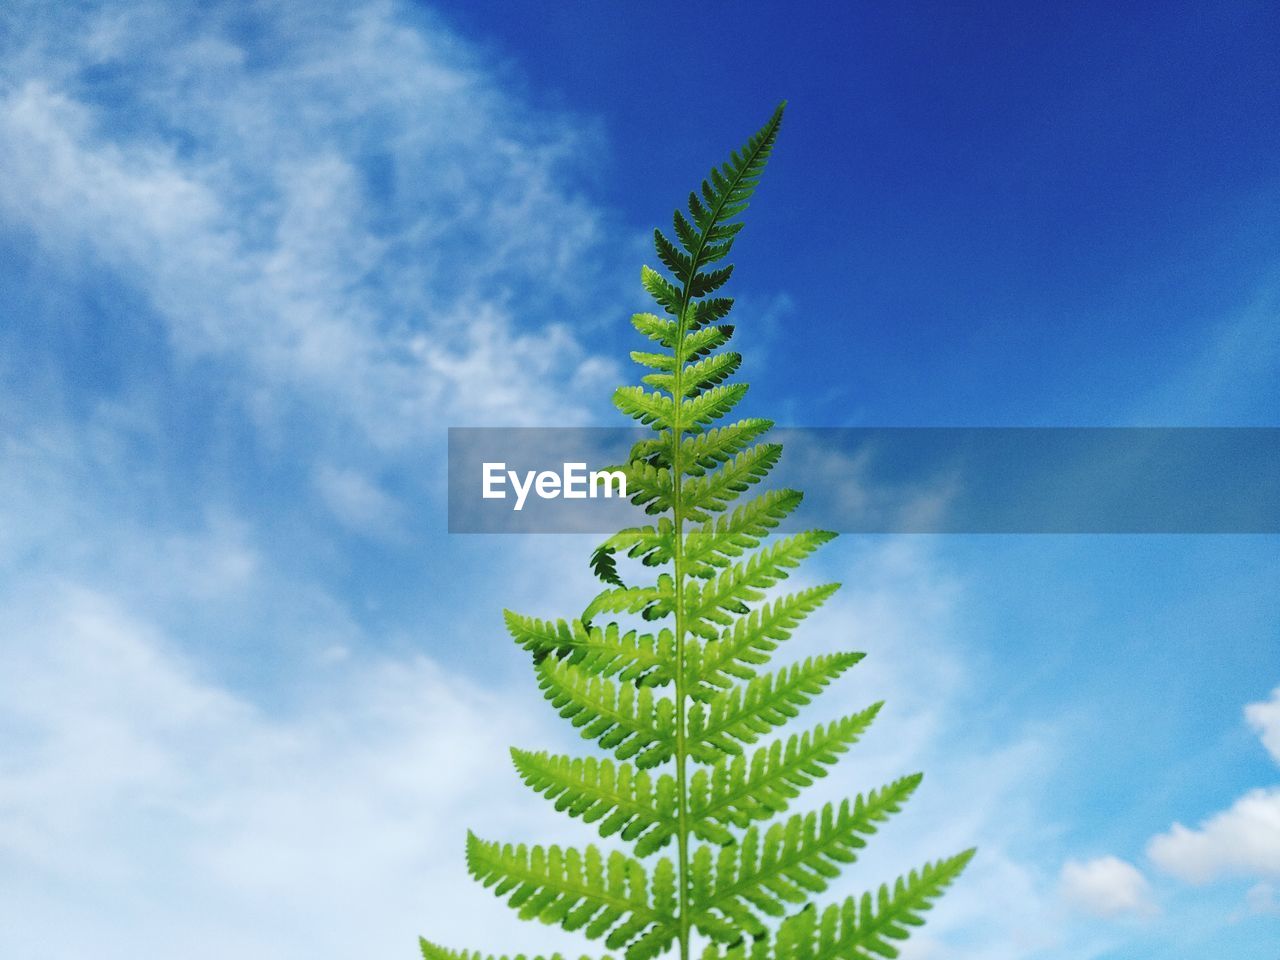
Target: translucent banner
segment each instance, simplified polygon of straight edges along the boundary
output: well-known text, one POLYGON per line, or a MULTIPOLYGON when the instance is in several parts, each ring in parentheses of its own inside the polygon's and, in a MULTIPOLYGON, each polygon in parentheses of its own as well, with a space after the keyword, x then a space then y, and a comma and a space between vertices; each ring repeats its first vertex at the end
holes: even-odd
MULTIPOLYGON (((804 503, 778 531, 814 527, 853 533, 1023 533, 1264 534, 1280 532, 1280 428, 776 428, 759 441, 783 446, 779 464, 750 492, 786 488, 804 491, 804 503)), ((624 475, 615 472, 637 441, 655 436, 647 430, 598 428, 452 428, 448 445, 448 530, 458 533, 608 533, 650 521, 630 500, 624 475)))

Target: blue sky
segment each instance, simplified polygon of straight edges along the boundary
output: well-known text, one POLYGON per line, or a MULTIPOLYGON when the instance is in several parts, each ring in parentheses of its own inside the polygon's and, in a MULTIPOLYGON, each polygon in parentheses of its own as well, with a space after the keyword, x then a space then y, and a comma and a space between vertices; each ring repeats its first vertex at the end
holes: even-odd
MULTIPOLYGON (((648 230, 783 97, 791 101, 783 137, 736 252, 739 331, 754 412, 796 425, 1274 425, 1280 404, 1280 137, 1274 5, 987 6, 980 15, 931 4, 833 13, 762 4, 728 22, 723 5, 301 4, 126 3, 7 6, 0 20, 0 736, 0 955, 55 960, 74 955, 283 958, 411 955, 417 933, 486 951, 566 947, 551 929, 526 928, 463 876, 462 831, 557 840, 583 835, 525 794, 508 767, 506 745, 571 746, 500 627, 501 606, 565 616, 590 596, 586 541, 570 537, 447 537, 442 455, 447 426, 614 423, 607 396, 623 378, 648 230)), ((852 889, 976 841, 983 853, 911 949, 919 958, 1272 958, 1280 932, 1280 561, 1274 537, 1025 537, 842 538, 805 575, 844 581, 842 595, 796 639, 796 653, 854 645, 871 655, 820 710, 887 698, 879 728, 821 789, 834 796, 921 768, 927 785, 849 880, 852 889)))

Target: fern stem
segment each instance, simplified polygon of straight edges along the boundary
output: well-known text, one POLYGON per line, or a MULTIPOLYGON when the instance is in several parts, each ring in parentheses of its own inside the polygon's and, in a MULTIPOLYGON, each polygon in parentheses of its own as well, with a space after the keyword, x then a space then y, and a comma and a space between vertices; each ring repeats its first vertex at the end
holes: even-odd
MULTIPOLYGON (((689 915, 689 796, 687 784, 686 702, 684 552, 681 449, 683 428, 681 410, 683 363, 677 361, 673 383, 674 412, 672 469, 673 473, 672 507, 674 532, 673 567, 675 590, 674 620, 676 661, 674 683, 676 722, 675 761, 676 765, 679 938, 680 960, 689 960, 691 919, 689 915)), ((687 283, 677 323, 676 357, 681 357, 687 328, 686 316, 690 297, 687 283)))
POLYGON ((672 558, 675 589, 674 619, 676 667, 674 685, 676 720, 676 749, 678 896, 680 960, 689 960, 691 924, 689 908, 690 881, 689 846, 690 827, 689 796, 687 787, 686 682, 685 642, 686 634, 684 539, 683 468, 683 420, 685 363, 682 359, 688 330, 688 312, 694 299, 693 282, 713 226, 720 218, 732 191, 724 189, 710 213, 706 227, 701 230, 696 247, 690 251, 692 270, 683 284, 676 318, 677 330, 672 387, 673 406, 672 503, 674 541, 672 558))

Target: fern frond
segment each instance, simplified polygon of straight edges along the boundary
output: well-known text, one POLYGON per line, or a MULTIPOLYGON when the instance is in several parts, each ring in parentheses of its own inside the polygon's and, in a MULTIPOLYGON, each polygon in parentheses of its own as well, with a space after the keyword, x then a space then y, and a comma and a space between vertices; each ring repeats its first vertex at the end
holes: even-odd
POLYGON ((632 325, 642 334, 652 340, 672 349, 676 347, 678 342, 680 325, 674 320, 663 318, 651 313, 644 312, 633 314, 631 318, 632 325))
POLYGON ((674 585, 670 576, 663 573, 656 586, 649 587, 617 587, 603 591, 587 606, 580 619, 585 624, 590 624, 595 615, 602 613, 641 613, 647 619, 658 619, 669 611, 674 598, 673 593, 674 585))
POLYGON ((971 849, 953 857, 926 865, 897 880, 892 889, 883 884, 874 896, 869 892, 819 911, 807 909, 781 923, 775 941, 775 956, 780 960, 859 960, 873 956, 896 959, 900 952, 891 941, 903 941, 909 936, 908 928, 923 925, 923 915, 965 869, 976 852, 971 849))
POLYGON ((693 694, 704 700, 714 688, 730 686, 733 678, 746 680, 756 676, 755 668, 768 662, 770 656, 780 643, 786 640, 802 620, 816 609, 839 588, 839 584, 826 584, 781 597, 737 619, 714 640, 707 644, 697 671, 693 676, 693 694))
POLYGON ((857 850, 866 845, 865 837, 875 833, 880 824, 899 811, 921 781, 915 774, 835 807, 828 803, 819 812, 793 816, 784 823, 776 823, 763 833, 755 826, 748 829, 739 843, 716 848, 702 846, 694 853, 694 873, 714 867, 714 880, 694 899, 695 923, 708 914, 720 916, 756 937, 768 932, 760 915, 784 917, 787 903, 798 904, 827 889, 828 882, 839 874, 840 865, 854 862, 857 850))
POLYGON ((747 550, 757 547, 763 538, 799 505, 803 495, 796 490, 771 490, 738 507, 730 514, 705 523, 702 527, 687 534, 684 546, 684 557, 690 575, 704 579, 709 578, 747 550))
POLYGON ((729 341, 735 332, 735 326, 727 324, 719 324, 705 327, 687 335, 682 343, 678 345, 678 352, 673 354, 674 359, 681 363, 700 359, 729 341))
POLYGON ((694 275, 693 258, 681 251, 659 230, 655 228, 654 233, 655 249, 664 265, 683 283, 687 283, 694 275))
POLYGON ((671 397, 655 392, 646 392, 643 387, 620 387, 615 391, 613 399, 616 407, 623 413, 637 420, 644 425, 654 425, 660 429, 670 429, 674 422, 675 402, 671 397))
POLYGON ((706 298, 692 305, 690 309, 692 314, 689 320, 688 327, 689 331, 695 331, 707 324, 721 320, 729 314, 734 304, 733 298, 720 297, 722 298, 706 298))
MULTIPOLYGON (((764 537, 798 506, 803 496, 799 491, 785 490, 768 491, 736 509, 729 515, 709 520, 699 528, 685 534, 684 555, 690 576, 708 579, 746 551, 759 546, 764 537)), ((654 566, 669 562, 674 551, 674 530, 669 519, 663 516, 657 526, 628 528, 610 537, 592 556, 592 568, 605 580, 600 564, 605 563, 612 576, 617 577, 616 562, 605 559, 617 553, 623 553, 648 565, 654 566)), ((663 472, 663 487, 645 491, 666 501, 670 495, 669 472, 663 472)), ((607 580, 618 585, 622 586, 621 580, 607 580)))
MULTIPOLYGON (((592 561, 594 571, 602 561, 596 558, 607 556, 611 558, 618 553, 625 553, 628 557, 639 560, 647 566, 656 566, 669 562, 674 552, 674 531, 669 518, 662 517, 656 526, 628 528, 616 533, 598 547, 592 561)), ((610 560, 612 572, 616 577, 616 560, 610 560)), ((624 586, 619 579, 617 585, 624 586)))
POLYGON ((681 365, 673 354, 666 354, 641 351, 631 351, 630 356, 633 361, 641 365, 654 369, 669 371, 674 370, 681 365))
POLYGON ((821 776, 858 740, 874 720, 883 705, 877 702, 867 709, 813 729, 758 749, 748 761, 744 754, 724 757, 712 767, 697 770, 690 782, 690 809, 695 833, 707 841, 725 843, 733 839, 726 826, 746 827, 753 821, 763 820, 787 810, 792 799, 821 776))
POLYGON ((708 355, 683 367, 683 389, 685 397, 692 397, 699 394, 711 386, 720 384, 735 372, 741 364, 742 356, 732 351, 708 355))
POLYGON ((691 431, 698 427, 704 427, 728 414, 747 392, 749 386, 743 382, 730 385, 710 388, 694 397, 682 400, 680 413, 683 430, 691 431))
POLYGON ((590 673, 648 685, 659 685, 669 682, 674 661, 674 638, 670 631, 664 630, 656 636, 631 630, 623 633, 617 623, 587 628, 582 621, 545 621, 508 611, 504 615, 508 629, 519 645, 533 654, 536 662, 550 655, 581 667, 590 673))
POLYGON ((734 267, 731 263, 725 267, 712 270, 696 275, 689 284, 689 289, 693 297, 700 298, 720 288, 729 280, 732 275, 734 267))
POLYGON ((708 512, 719 512, 724 510, 728 502, 764 478, 781 457, 781 445, 761 443, 746 449, 714 472, 686 480, 681 489, 681 502, 688 520, 702 524, 710 519, 708 512))
MULTIPOLYGON (((420 949, 423 960, 567 960, 562 954, 558 953, 543 955, 527 956, 523 954, 511 955, 486 955, 478 951, 466 951, 449 949, 430 942, 423 938, 419 938, 420 949)), ((609 955, 605 955, 599 960, 613 960, 609 955)), ((584 955, 579 960, 594 960, 584 955)))
MULTIPOLYGON (((682 397, 694 397, 710 387, 721 383, 737 370, 741 363, 741 354, 727 352, 713 355, 680 368, 682 383, 682 397)), ((646 384, 666 391, 674 395, 676 375, 673 371, 647 375, 642 379, 646 384)), ((659 367, 670 371, 675 365, 674 359, 652 354, 633 354, 633 359, 650 366, 657 366, 659 359, 671 362, 671 367, 659 367)))
POLYGON ((677 817, 676 786, 673 777, 663 774, 655 779, 647 772, 625 763, 616 764, 609 759, 577 758, 513 749, 512 758, 521 778, 530 788, 554 801, 555 808, 587 823, 597 823, 601 838, 617 835, 624 841, 634 842, 637 856, 646 856, 664 846, 675 833, 677 817))
POLYGON ((706 471, 730 460, 736 454, 743 450, 773 425, 772 421, 760 418, 749 418, 725 426, 713 428, 682 439, 680 452, 684 474, 691 476, 702 476, 706 471))
MULTIPOLYGON (((655 886, 654 896, 650 895, 648 871, 642 863, 615 850, 606 857, 593 844, 583 849, 503 844, 485 841, 469 832, 467 842, 467 864, 472 876, 517 910, 521 919, 534 919, 559 926, 568 931, 581 931, 590 939, 604 938, 607 946, 614 949, 626 946, 653 926, 670 927, 674 903, 655 886)), ((627 953, 634 960, 656 955, 661 946, 651 952, 627 953)), ((670 861, 661 861, 658 867, 670 873, 670 861)))
POLYGON ((700 636, 713 640, 720 635, 717 627, 733 624, 732 614, 745 614, 749 612, 748 603, 764 599, 763 591, 789 575, 790 571, 812 552, 836 535, 830 532, 814 530, 793 535, 753 554, 746 563, 730 567, 718 577, 703 584, 687 583, 685 590, 685 604, 689 630, 700 636))
POLYGON ((688 719, 690 757, 705 763, 716 763, 724 754, 735 755, 741 753, 743 745, 753 744, 764 734, 797 716, 800 707, 806 705, 829 684, 864 657, 862 653, 840 653, 813 657, 771 674, 755 678, 743 687, 736 687, 717 695, 708 703, 695 702, 690 709, 688 719))
MULTIPOLYGON (((859 960, 897 956, 895 946, 969 861, 973 851, 916 870, 892 886, 818 911, 810 903, 917 787, 918 774, 849 801, 799 815, 788 811, 800 792, 826 773, 872 724, 881 705, 757 746, 863 657, 858 653, 827 653, 760 675, 780 644, 838 588, 832 583, 769 599, 766 594, 832 534, 815 530, 770 540, 801 500, 798 490, 773 490, 732 505, 777 464, 782 447, 762 440, 773 422, 755 417, 726 422, 748 388, 734 379, 743 357, 725 348, 736 328, 724 322, 735 302, 720 292, 734 272, 728 258, 775 142, 783 107, 708 177, 673 216, 671 231, 653 233, 660 271, 644 266, 640 279, 659 310, 634 314, 630 322, 649 343, 630 357, 644 369, 639 385, 620 387, 612 398, 619 411, 651 429, 622 464, 631 501, 657 519, 613 534, 591 553, 590 569, 605 585, 576 619, 541 620, 507 611, 506 623, 516 642, 533 656, 539 688, 555 710, 611 756, 582 758, 513 748, 515 770, 527 786, 626 851, 495 844, 467 834, 467 863, 472 874, 526 917, 601 939, 624 960, 653 960, 674 945, 680 960, 690 960, 693 930, 711 940, 703 960, 859 960), (620 554, 657 573, 649 582, 627 585, 618 569, 620 554), (613 622, 609 617, 666 620, 650 633, 613 622)), ((422 940, 423 960, 527 960, 448 950, 422 940)))
POLYGON ((642 267, 641 278, 642 285, 667 313, 678 315, 683 299, 682 292, 659 273, 646 266, 642 267))
MULTIPOLYGON (((769 428, 771 422, 763 420, 746 420, 723 428, 717 428, 685 438, 680 453, 685 479, 680 489, 683 517, 693 523, 710 522, 709 512, 720 512, 736 496, 764 478, 781 456, 780 445, 763 443, 748 447, 752 439, 769 428), (720 464, 725 465, 711 474, 706 472, 720 464)), ((669 511, 675 500, 675 480, 670 466, 674 458, 670 434, 665 434, 646 448, 653 459, 634 458, 624 467, 631 502, 653 514, 669 511)))
POLYGON ((594 740, 621 760, 633 759, 637 767, 650 768, 670 758, 675 746, 675 714, 672 700, 653 694, 653 689, 626 683, 618 684, 608 679, 591 675, 567 662, 548 659, 538 665, 537 670, 540 687, 551 704, 579 730, 584 739, 594 740))
POLYGON ((670 510, 674 492, 674 478, 671 468, 633 459, 624 468, 627 479, 627 487, 631 502, 636 505, 645 507, 646 513, 657 514, 670 510))
MULTIPOLYGON (((660 430, 656 436, 639 442, 634 446, 629 459, 629 465, 642 464, 669 471, 679 455, 682 473, 686 477, 701 477, 708 471, 730 460, 771 427, 772 421, 760 418, 748 418, 730 424, 684 435, 678 444, 673 431, 660 430)), ((668 491, 673 488, 673 484, 664 485, 668 491)))
POLYGON ((625 588, 626 584, 621 578, 617 568, 615 553, 616 549, 607 543, 597 547, 590 557, 590 566, 594 575, 603 582, 615 586, 625 588))
POLYGON ((699 282, 697 271, 710 263, 724 258, 741 226, 725 222, 744 211, 758 183, 775 143, 783 112, 783 106, 779 106, 765 126, 750 138, 741 151, 735 151, 727 162, 714 169, 701 186, 701 197, 696 193, 690 194, 689 207, 692 223, 679 213, 675 215, 676 234, 688 254, 687 266, 681 280, 698 297, 720 285, 713 277, 699 282))

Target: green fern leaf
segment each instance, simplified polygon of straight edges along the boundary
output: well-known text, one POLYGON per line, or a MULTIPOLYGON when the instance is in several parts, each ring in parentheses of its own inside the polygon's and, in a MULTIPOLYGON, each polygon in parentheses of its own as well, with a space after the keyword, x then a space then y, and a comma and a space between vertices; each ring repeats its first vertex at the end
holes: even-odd
POLYGON ((669 468, 638 460, 632 460, 624 469, 627 479, 627 486, 631 502, 638 506, 644 506, 648 514, 658 514, 670 510, 674 495, 674 476, 669 468))
POLYGON ((861 736, 874 720, 883 704, 877 703, 863 711, 758 749, 748 761, 744 753, 724 757, 712 767, 698 770, 690 782, 690 808, 694 832, 704 840, 722 843, 732 842, 733 836, 725 827, 730 825, 745 829, 752 821, 765 820, 788 809, 791 800, 816 779, 826 775, 826 767, 833 765, 861 736))
POLYGON ((652 340, 672 349, 676 347, 679 341, 679 334, 680 326, 676 321, 664 318, 651 313, 644 312, 631 315, 631 323, 642 334, 652 340))
POLYGON ((675 715, 672 700, 655 695, 649 687, 637 687, 629 683, 617 684, 610 680, 592 675, 569 663, 547 659, 537 666, 539 684, 546 697, 562 716, 579 728, 583 738, 597 741, 602 747, 613 751, 620 760, 632 759, 641 768, 653 767, 671 757, 675 747, 675 715))
POLYGON ((578 758, 512 749, 512 758, 522 780, 532 789, 554 801, 556 809, 589 823, 597 823, 601 837, 617 835, 623 840, 636 843, 636 855, 643 857, 658 850, 672 838, 676 829, 676 791, 674 778, 665 774, 655 780, 646 772, 624 763, 614 764, 610 759, 578 758))
POLYGON ((695 702, 690 709, 688 719, 690 757, 706 763, 716 763, 724 754, 735 755, 742 752, 742 746, 756 743, 760 736, 789 721, 830 683, 863 658, 862 653, 845 653, 813 657, 772 674, 756 678, 743 687, 737 687, 717 695, 707 704, 695 702))
POLYGON ((707 298, 690 305, 691 316, 687 325, 689 331, 696 331, 706 325, 721 320, 728 315, 734 304, 733 298, 707 298))
POLYGON ((803 495, 794 490, 773 490, 765 493, 740 506, 727 516, 722 516, 689 533, 685 542, 684 556, 691 576, 707 579, 748 550, 759 546, 762 539, 799 505, 803 495))
MULTIPOLYGON (((657 525, 624 529, 611 537, 598 547, 593 555, 592 568, 601 579, 606 579, 605 572, 610 572, 617 578, 616 555, 622 553, 649 566, 657 566, 669 562, 674 552, 674 532, 669 519, 663 516, 657 525), (608 568, 604 573, 600 568, 602 561, 597 557, 607 557, 608 568)), ((624 586, 619 578, 611 582, 624 586)))
POLYGON ((660 429, 670 429, 674 422, 676 404, 673 399, 656 392, 647 392, 641 387, 620 387, 614 392, 614 405, 623 413, 637 420, 644 425, 654 425, 660 429))
POLYGON ((685 600, 689 629, 700 636, 713 640, 719 636, 717 625, 724 626, 734 623, 732 615, 749 613, 747 603, 764 599, 763 591, 788 576, 790 571, 819 546, 831 540, 835 535, 826 531, 807 531, 784 539, 753 554, 747 562, 729 568, 717 578, 702 585, 692 582, 686 585, 685 600))
POLYGON ((730 340, 735 330, 734 325, 723 324, 706 327, 688 334, 676 353, 672 355, 674 360, 681 363, 700 359, 730 340))
POLYGON ((660 274, 646 266, 642 268, 641 282, 644 287, 657 302, 669 313, 678 315, 683 298, 681 291, 660 274))
POLYGON ((674 602, 674 584, 669 576, 663 575, 656 586, 648 587, 618 587, 602 591, 585 609, 581 617, 582 622, 589 625, 593 617, 600 613, 643 613, 646 619, 658 619, 669 611, 674 602))
MULTIPOLYGON (((724 417, 740 401, 747 391, 748 385, 743 383, 711 388, 689 399, 682 400, 679 405, 682 429, 691 432, 724 417)), ((663 425, 669 428, 671 423, 663 425)))
POLYGON ((793 960, 846 960, 876 956, 895 959, 901 952, 891 941, 903 941, 909 936, 908 927, 918 927, 924 923, 923 914, 967 866, 976 851, 971 849, 948 859, 929 864, 897 880, 892 888, 882 885, 874 897, 869 893, 828 907, 820 913, 809 908, 782 923, 776 936, 775 955, 793 960))
POLYGON ((685 438, 680 443, 680 455, 685 475, 695 477, 703 476, 706 471, 730 460, 736 454, 745 449, 753 441, 773 426, 772 421, 759 418, 749 418, 721 427, 714 428, 685 438))
MULTIPOLYGON (((741 364, 741 355, 734 353, 721 353, 711 355, 680 368, 683 396, 690 397, 697 395, 709 387, 721 383, 734 373, 741 364)), ((674 394, 676 375, 675 371, 647 375, 643 379, 646 384, 674 394)), ((633 354, 633 359, 647 366, 657 366, 660 358, 675 367, 675 359, 652 354, 633 354)))
POLYGON ((593 844, 582 851, 572 848, 515 845, 486 842, 470 832, 467 839, 467 865, 472 876, 517 910, 521 919, 535 919, 560 926, 567 931, 581 931, 591 939, 604 938, 609 948, 623 947, 655 925, 665 928, 671 926, 670 904, 657 902, 649 895, 649 874, 641 862, 613 850, 606 858, 593 844))
POLYGON ((830 880, 839 875, 840 865, 852 863, 866 839, 891 815, 898 812, 920 783, 919 775, 904 778, 837 808, 828 803, 820 812, 794 816, 762 832, 753 825, 738 843, 718 848, 718 856, 711 847, 703 846, 694 853, 694 862, 715 863, 715 880, 702 900, 694 900, 695 922, 701 924, 706 914, 721 916, 755 936, 763 936, 768 929, 760 915, 785 917, 787 904, 799 904, 826 890, 830 880))
MULTIPOLYGON (((502 845, 467 836, 470 873, 528 919, 538 919, 604 942, 624 960, 652 960, 674 947, 680 960, 690 960, 696 930, 710 941, 703 960, 861 960, 898 955, 896 946, 968 863, 973 851, 922 868, 871 894, 818 910, 810 904, 917 787, 919 776, 905 778, 862 797, 805 814, 788 813, 797 796, 841 758, 873 722, 881 705, 759 745, 863 657, 857 653, 826 653, 760 676, 780 644, 838 588, 832 583, 777 597, 770 592, 832 534, 815 530, 771 540, 802 499, 796 490, 769 490, 733 506, 778 463, 781 446, 762 440, 773 423, 757 417, 722 423, 743 399, 748 385, 733 380, 743 358, 725 347, 737 331, 725 321, 735 302, 719 292, 733 275, 729 255, 773 147, 782 117, 783 107, 689 195, 687 211, 674 211, 671 233, 654 232, 657 261, 669 274, 645 266, 640 280, 660 310, 635 314, 630 322, 649 343, 631 358, 648 372, 613 395, 618 410, 652 430, 632 448, 624 466, 630 500, 656 520, 615 533, 591 553, 590 568, 605 585, 578 618, 542 620, 506 612, 507 629, 534 660, 538 684, 552 707, 610 756, 581 758, 531 750, 511 751, 519 779, 565 814, 592 825, 602 837, 635 851, 502 845), (636 621, 665 621, 651 633, 631 624, 636 621), (622 576, 623 559, 639 572, 622 576)), ((525 960, 449 950, 421 940, 423 960, 525 960)))
POLYGON ((724 510, 728 502, 762 479, 777 462, 781 454, 781 447, 776 444, 762 443, 746 449, 713 473, 694 477, 684 483, 681 489, 681 500, 689 521, 706 523, 710 518, 708 512, 719 512, 724 510))
POLYGON ((692 676, 693 695, 705 700, 717 688, 729 687, 734 679, 746 680, 756 676, 755 668, 768 662, 770 656, 780 643, 786 640, 802 620, 816 609, 839 588, 839 584, 828 584, 807 589, 764 604, 759 608, 737 619, 713 641, 706 645, 701 660, 692 676))
POLYGON ((616 548, 604 543, 591 554, 590 566, 594 575, 603 582, 619 587, 627 587, 618 572, 616 558, 616 548))
MULTIPOLYGON (((508 956, 485 955, 479 952, 451 950, 427 941, 423 938, 419 938, 421 954, 424 960, 566 960, 560 953, 554 953, 546 956, 540 955, 529 958, 524 955, 508 956)), ((599 960, 613 960, 610 956, 606 955, 599 960)), ((584 955, 580 960, 593 960, 584 955)))
POLYGON ((570 623, 564 620, 544 621, 505 610, 504 615, 509 631, 520 646, 531 652, 537 662, 551 655, 595 674, 651 685, 669 683, 674 662, 674 639, 670 631, 662 631, 657 636, 629 631, 623 633, 617 623, 587 627, 580 619, 570 623))

